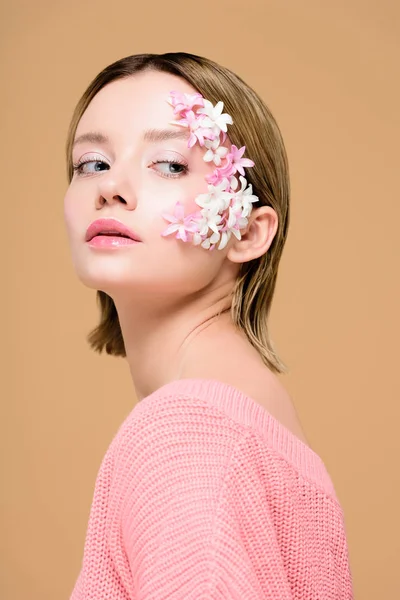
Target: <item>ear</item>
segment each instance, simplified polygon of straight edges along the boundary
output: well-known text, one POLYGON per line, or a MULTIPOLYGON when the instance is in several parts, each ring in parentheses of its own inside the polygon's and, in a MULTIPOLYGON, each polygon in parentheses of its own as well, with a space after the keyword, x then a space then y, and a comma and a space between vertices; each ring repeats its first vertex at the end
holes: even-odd
POLYGON ((263 206, 252 210, 247 226, 241 232, 241 238, 239 241, 232 235, 233 242, 227 253, 227 258, 236 263, 248 262, 261 256, 267 252, 272 242, 278 227, 278 217, 276 212, 271 206, 263 206))

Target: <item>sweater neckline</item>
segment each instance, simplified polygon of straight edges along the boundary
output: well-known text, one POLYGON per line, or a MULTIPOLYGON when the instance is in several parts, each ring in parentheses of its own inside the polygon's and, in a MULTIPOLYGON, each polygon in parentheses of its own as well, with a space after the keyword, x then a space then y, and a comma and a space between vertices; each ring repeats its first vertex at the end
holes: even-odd
POLYGON ((183 378, 168 382, 156 390, 149 397, 178 393, 184 395, 189 395, 208 402, 247 428, 257 431, 271 448, 293 464, 305 475, 314 481, 325 484, 325 489, 333 494, 333 485, 322 458, 309 446, 298 437, 258 402, 231 384, 215 379, 189 378, 183 378))

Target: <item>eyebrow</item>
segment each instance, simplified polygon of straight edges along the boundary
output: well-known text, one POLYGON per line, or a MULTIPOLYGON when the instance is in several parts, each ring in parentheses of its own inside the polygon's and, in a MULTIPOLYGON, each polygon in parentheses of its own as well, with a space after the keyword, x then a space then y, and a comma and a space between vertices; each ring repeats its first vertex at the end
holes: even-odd
MULTIPOLYGON (((189 137, 189 132, 180 128, 178 129, 153 129, 155 128, 146 130, 143 134, 143 141, 155 143, 173 139, 178 139, 187 140, 189 137)), ((83 142, 106 144, 110 141, 106 135, 100 132, 90 132, 79 135, 74 141, 73 147, 83 142)))
POLYGON ((176 128, 178 129, 149 129, 144 132, 143 137, 144 141, 152 142, 156 142, 165 141, 172 139, 180 139, 187 140, 189 137, 189 132, 181 127, 176 128))
POLYGON ((93 143, 100 143, 104 144, 108 143, 109 139, 108 137, 103 134, 99 132, 89 132, 80 135, 75 139, 73 143, 73 147, 74 147, 80 143, 88 142, 93 143))

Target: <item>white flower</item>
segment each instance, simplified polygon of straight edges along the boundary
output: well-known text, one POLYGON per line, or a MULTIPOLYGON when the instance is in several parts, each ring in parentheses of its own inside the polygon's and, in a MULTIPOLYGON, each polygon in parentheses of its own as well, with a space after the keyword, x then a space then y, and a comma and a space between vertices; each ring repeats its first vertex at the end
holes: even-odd
POLYGON ((207 238, 201 243, 201 247, 206 248, 204 249, 209 249, 211 244, 210 239, 211 238, 207 238))
POLYGON ((222 217, 220 214, 212 212, 208 209, 201 209, 202 218, 198 222, 199 235, 203 236, 207 235, 209 228, 214 232, 218 232, 219 230, 222 217))
POLYGON ((205 162, 209 162, 213 161, 216 166, 219 166, 221 163, 221 159, 225 157, 228 152, 228 148, 220 146, 220 141, 218 137, 214 140, 205 140, 204 144, 207 150, 203 158, 205 162))
POLYGON ((198 245, 202 242, 202 238, 201 234, 196 232, 196 233, 193 234, 193 238, 192 241, 194 245, 198 245))
POLYGON ((229 149, 223 146, 227 136, 227 126, 233 124, 232 116, 223 112, 224 104, 221 100, 214 105, 208 100, 204 99, 200 93, 190 95, 173 90, 168 101, 172 105, 175 118, 174 124, 189 129, 188 148, 192 147, 197 143, 205 148, 203 159, 207 163, 214 163, 215 167, 212 174, 205 177, 208 184, 208 191, 195 197, 195 201, 201 209, 185 217, 183 206, 177 203, 174 214, 162 215, 170 224, 161 235, 165 236, 173 234, 180 240, 212 250, 218 245, 218 249, 224 249, 233 235, 241 240, 241 231, 248 223, 248 219, 253 207, 253 203, 259 200, 252 192, 252 187, 245 179, 244 168, 255 166, 253 161, 243 157, 245 146, 240 148, 233 145, 229 149), (235 173, 240 174, 240 190, 238 177, 235 173))
POLYGON ((226 231, 222 232, 221 237, 221 241, 218 247, 219 250, 222 250, 227 244, 231 236, 231 231, 227 230, 229 231, 226 231))
POLYGON ((213 245, 217 243, 220 239, 220 233, 218 232, 214 232, 211 236, 211 237, 205 239, 201 244, 202 247, 206 249, 209 249, 211 245, 213 245))
POLYGON ((219 134, 219 131, 227 132, 227 124, 233 124, 232 117, 226 113, 222 114, 223 106, 224 106, 222 101, 220 101, 214 106, 210 101, 205 99, 204 102, 204 107, 200 108, 195 112, 207 115, 213 123, 214 127, 214 132, 219 134))
POLYGON ((241 184, 241 189, 235 193, 234 198, 234 203, 241 203, 242 207, 242 217, 246 217, 250 215, 252 208, 253 208, 252 203, 257 201, 260 199, 252 193, 252 185, 247 183, 247 180, 242 176, 239 177, 241 184), (249 186, 246 188, 247 185, 249 186))
POLYGON ((225 178, 219 185, 208 185, 208 193, 198 195, 195 200, 196 204, 211 211, 213 213, 217 213, 227 209, 233 196, 233 193, 226 191, 229 187, 229 180, 225 178))
POLYGON ((232 190, 236 190, 238 186, 239 183, 237 177, 236 178, 233 174, 230 178, 230 187, 232 190))
POLYGON ((208 232, 209 228, 207 216, 202 214, 201 219, 197 220, 198 230, 199 235, 202 237, 206 236, 208 232))
POLYGON ((229 215, 227 223, 227 227, 230 229, 233 228, 236 223, 237 219, 237 207, 230 207, 229 210, 229 215))

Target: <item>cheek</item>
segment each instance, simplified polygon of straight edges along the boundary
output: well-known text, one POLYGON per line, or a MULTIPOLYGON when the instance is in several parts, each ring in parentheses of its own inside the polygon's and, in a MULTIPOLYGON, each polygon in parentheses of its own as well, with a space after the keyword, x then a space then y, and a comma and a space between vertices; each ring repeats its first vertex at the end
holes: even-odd
POLYGON ((85 219, 85 203, 81 201, 81 199, 72 184, 68 189, 64 197, 63 208, 65 227, 66 225, 67 232, 71 241, 82 236, 82 231, 84 227, 85 219))
POLYGON ((205 176, 198 176, 195 178, 193 178, 189 181, 185 191, 186 191, 185 197, 182 201, 182 203, 185 207, 185 215, 195 212, 201 211, 201 207, 194 201, 198 195, 207 193, 208 189, 208 184, 204 177, 205 176))
POLYGON ((138 201, 136 209, 133 211, 132 218, 133 224, 137 219, 137 224, 143 226, 146 230, 151 232, 160 236, 163 231, 170 225, 170 222, 163 218, 162 214, 174 215, 175 207, 178 202, 183 205, 185 217, 192 213, 200 212, 200 208, 195 201, 196 197, 200 194, 207 193, 208 185, 203 176, 189 177, 178 179, 174 182, 164 182, 163 185, 154 185, 153 181, 151 185, 143 185, 141 190, 138 191, 138 201))
POLYGON ((184 206, 184 215, 187 216, 192 213, 196 213, 202 209, 195 201, 199 195, 207 193, 208 189, 208 185, 203 176, 190 177, 184 182, 182 183, 178 192, 173 199, 171 197, 170 206, 172 211, 177 201, 178 201, 184 206))
POLYGON ((177 297, 181 297, 197 293, 206 288, 216 279, 221 267, 221 257, 217 255, 215 250, 211 253, 207 250, 194 246, 190 243, 179 240, 172 236, 160 238, 154 242, 152 249, 148 246, 143 254, 143 261, 139 264, 132 260, 132 277, 134 281, 143 277, 146 287, 154 289, 161 293, 177 297))
POLYGON ((68 190, 64 198, 63 207, 64 217, 64 221, 69 237, 71 238, 73 232, 75 220, 74 219, 74 209, 71 194, 69 190, 68 190))

